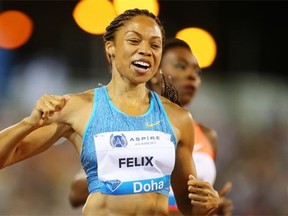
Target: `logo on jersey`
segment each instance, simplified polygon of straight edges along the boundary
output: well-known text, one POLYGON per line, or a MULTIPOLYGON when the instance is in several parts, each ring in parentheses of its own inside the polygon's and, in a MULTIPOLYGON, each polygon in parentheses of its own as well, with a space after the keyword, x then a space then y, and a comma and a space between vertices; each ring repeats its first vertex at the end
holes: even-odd
POLYGON ((120 135, 115 135, 111 134, 110 139, 110 144, 113 148, 117 148, 126 147, 127 145, 128 144, 127 139, 123 133, 120 135))
POLYGON ((107 181, 106 184, 109 189, 113 192, 121 185, 121 181, 119 180, 109 180, 111 181, 107 181))
POLYGON ((150 128, 155 126, 159 124, 160 122, 160 120, 154 123, 148 123, 147 121, 146 126, 146 127, 150 128))

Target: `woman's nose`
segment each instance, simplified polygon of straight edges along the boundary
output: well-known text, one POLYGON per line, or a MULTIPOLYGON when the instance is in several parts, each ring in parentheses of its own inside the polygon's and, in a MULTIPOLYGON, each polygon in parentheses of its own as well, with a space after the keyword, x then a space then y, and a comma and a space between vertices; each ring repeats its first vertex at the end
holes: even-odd
POLYGON ((197 74, 195 70, 193 68, 189 68, 187 72, 189 80, 190 79, 195 80, 197 78, 197 74))
POLYGON ((152 54, 150 45, 144 42, 143 42, 140 44, 139 51, 138 50, 139 54, 147 56, 151 56, 152 54))

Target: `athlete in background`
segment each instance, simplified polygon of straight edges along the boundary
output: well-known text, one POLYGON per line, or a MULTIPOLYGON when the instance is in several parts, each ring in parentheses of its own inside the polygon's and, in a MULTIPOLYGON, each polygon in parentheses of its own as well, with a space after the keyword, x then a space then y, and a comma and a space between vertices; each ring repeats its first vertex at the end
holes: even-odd
MULTIPOLYGON (((165 85, 164 81, 168 79, 177 90, 180 98, 180 102, 183 107, 187 107, 191 103, 201 84, 201 79, 200 75, 201 71, 197 60, 188 44, 182 40, 175 38, 171 38, 166 41, 162 54, 162 58, 160 67, 161 71, 154 76, 148 83, 148 87, 159 94, 163 93, 163 87, 165 85), (165 76, 167 79, 161 79, 161 76, 165 76)), ((216 168, 215 161, 217 154, 217 148, 218 144, 216 131, 205 126, 197 122, 194 117, 194 126, 195 140, 193 152, 193 156, 198 178, 213 185, 216 177, 216 168)), ((224 196, 228 193, 232 186, 232 182, 227 182, 222 189, 218 192, 220 197, 219 206, 212 214, 227 215, 227 216, 232 214, 232 201, 224 196)), ((169 208, 170 214, 179 214, 179 212, 171 189, 169 199, 169 208)), ((203 184, 203 190, 209 189, 209 185, 203 184)))

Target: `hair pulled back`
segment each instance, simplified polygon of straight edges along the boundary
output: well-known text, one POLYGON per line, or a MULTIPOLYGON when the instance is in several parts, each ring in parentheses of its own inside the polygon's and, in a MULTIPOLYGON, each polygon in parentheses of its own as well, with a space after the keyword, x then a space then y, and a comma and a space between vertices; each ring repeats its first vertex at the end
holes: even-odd
POLYGON ((134 9, 130 9, 117 16, 106 28, 106 32, 103 36, 104 42, 111 41, 113 41, 115 38, 115 34, 119 28, 123 26, 126 22, 130 20, 136 16, 146 16, 152 18, 158 25, 161 31, 162 35, 162 44, 164 47, 165 37, 165 31, 163 26, 160 20, 152 13, 145 9, 141 9, 135 8, 134 9))

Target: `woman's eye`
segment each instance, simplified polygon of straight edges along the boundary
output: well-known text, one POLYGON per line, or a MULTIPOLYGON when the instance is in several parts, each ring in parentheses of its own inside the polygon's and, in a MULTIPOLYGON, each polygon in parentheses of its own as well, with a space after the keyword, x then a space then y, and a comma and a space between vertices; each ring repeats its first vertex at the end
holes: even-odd
POLYGON ((135 44, 139 43, 139 40, 135 39, 129 39, 128 41, 133 44, 135 44))
POLYGON ((160 45, 156 44, 152 44, 151 47, 155 49, 159 49, 160 47, 160 45))
POLYGON ((179 69, 184 70, 186 69, 186 65, 182 64, 178 64, 180 63, 176 64, 175 63, 175 67, 179 69))

